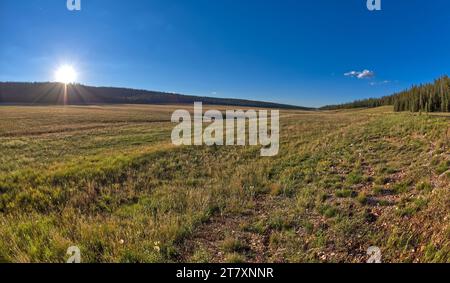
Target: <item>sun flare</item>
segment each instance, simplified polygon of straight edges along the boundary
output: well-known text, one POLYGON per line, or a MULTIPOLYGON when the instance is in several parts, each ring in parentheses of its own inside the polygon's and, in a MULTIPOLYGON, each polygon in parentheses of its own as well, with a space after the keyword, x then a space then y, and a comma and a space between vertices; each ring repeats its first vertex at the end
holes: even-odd
POLYGON ((76 81, 77 77, 77 73, 73 67, 69 65, 61 65, 55 72, 55 81, 66 84, 74 83, 76 81))

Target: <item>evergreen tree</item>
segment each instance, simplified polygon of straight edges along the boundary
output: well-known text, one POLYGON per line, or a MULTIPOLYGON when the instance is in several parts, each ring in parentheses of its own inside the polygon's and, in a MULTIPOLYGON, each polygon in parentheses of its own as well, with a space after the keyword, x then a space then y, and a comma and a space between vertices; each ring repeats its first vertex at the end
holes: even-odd
POLYGON ((421 112, 450 112, 450 79, 448 76, 444 76, 429 84, 410 87, 410 89, 393 95, 384 97, 377 99, 372 98, 364 100, 360 100, 350 103, 339 105, 335 105, 323 107, 323 109, 342 109, 355 108, 376 107, 390 105, 394 105, 394 110, 398 112, 402 111, 421 112))

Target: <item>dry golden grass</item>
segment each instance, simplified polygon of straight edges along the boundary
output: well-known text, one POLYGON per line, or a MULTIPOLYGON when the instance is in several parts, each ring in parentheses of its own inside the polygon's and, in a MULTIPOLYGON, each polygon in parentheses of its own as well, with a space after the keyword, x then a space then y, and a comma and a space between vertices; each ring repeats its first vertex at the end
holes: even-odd
MULTIPOLYGON (((260 158, 259 147, 173 147, 170 141, 170 134, 174 124, 170 123, 170 116, 174 109, 184 108, 192 110, 192 106, 101 105, 80 107, 0 107, 0 253, 0 261, 15 262, 64 262, 67 258, 66 251, 69 246, 80 246, 83 262, 134 262, 225 261, 274 262, 361 262, 366 260, 366 248, 379 245, 383 252, 383 260, 390 262, 449 262, 450 153, 447 133, 450 121, 445 115, 395 113, 388 107, 366 110, 311 112, 286 110, 281 112, 281 153, 273 158, 260 158)), ((204 106, 205 110, 217 108, 222 110, 229 107, 204 106)))

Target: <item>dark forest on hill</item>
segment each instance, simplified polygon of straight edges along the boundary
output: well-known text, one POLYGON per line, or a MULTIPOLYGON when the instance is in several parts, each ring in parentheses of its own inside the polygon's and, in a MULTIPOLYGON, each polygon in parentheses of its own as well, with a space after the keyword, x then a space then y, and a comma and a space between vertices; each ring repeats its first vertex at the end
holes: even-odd
POLYGON ((329 110, 373 107, 386 106, 394 106, 395 111, 400 112, 400 111, 423 112, 450 112, 450 79, 448 76, 444 76, 431 83, 422 85, 414 86, 408 90, 389 96, 387 96, 380 98, 373 98, 351 102, 346 104, 325 106, 321 109, 325 110, 329 110))
POLYGON ((65 96, 65 88, 64 84, 58 83, 22 83, 0 82, 0 104, 23 104, 46 105, 78 105, 101 104, 192 104, 195 102, 200 102, 211 105, 224 105, 244 107, 254 107, 269 108, 288 109, 311 110, 309 108, 290 105, 256 101, 226 98, 202 97, 152 91, 123 88, 105 87, 94 87, 77 84, 68 84, 65 96))

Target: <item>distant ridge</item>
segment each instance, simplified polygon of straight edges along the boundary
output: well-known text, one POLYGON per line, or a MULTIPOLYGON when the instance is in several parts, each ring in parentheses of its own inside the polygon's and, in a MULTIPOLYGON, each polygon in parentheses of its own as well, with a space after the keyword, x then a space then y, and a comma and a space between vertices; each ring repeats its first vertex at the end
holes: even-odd
POLYGON ((26 104, 49 105, 81 105, 104 104, 192 104, 195 102, 200 102, 211 105, 224 105, 246 107, 274 108, 287 109, 314 110, 311 108, 266 102, 239 99, 223 98, 203 97, 153 91, 111 87, 95 87, 78 84, 71 84, 67 86, 67 96, 64 95, 64 85, 60 83, 43 82, 35 83, 13 82, 0 82, 0 104, 26 104))

